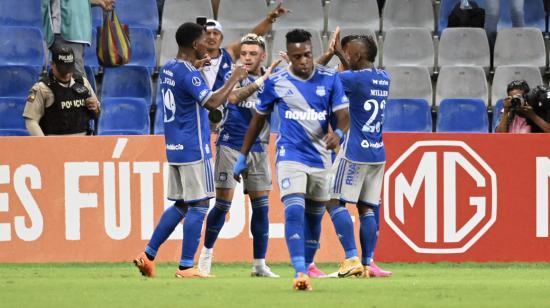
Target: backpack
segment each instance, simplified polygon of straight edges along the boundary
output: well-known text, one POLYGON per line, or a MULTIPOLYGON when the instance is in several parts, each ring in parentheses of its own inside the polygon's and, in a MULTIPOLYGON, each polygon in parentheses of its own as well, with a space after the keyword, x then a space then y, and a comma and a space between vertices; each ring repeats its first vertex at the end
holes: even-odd
POLYGON ((460 2, 455 5, 448 18, 448 23, 447 27, 473 27, 484 28, 485 20, 485 10, 478 5, 475 1, 469 1, 472 8, 470 9, 464 10, 460 8, 460 2))

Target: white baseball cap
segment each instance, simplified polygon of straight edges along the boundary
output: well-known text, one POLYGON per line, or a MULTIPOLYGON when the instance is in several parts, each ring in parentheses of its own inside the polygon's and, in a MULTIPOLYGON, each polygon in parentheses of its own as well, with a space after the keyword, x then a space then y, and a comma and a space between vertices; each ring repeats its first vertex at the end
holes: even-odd
POLYGON ((223 34, 223 28, 221 24, 217 21, 213 19, 208 19, 206 25, 206 29, 209 30, 216 30, 223 34))

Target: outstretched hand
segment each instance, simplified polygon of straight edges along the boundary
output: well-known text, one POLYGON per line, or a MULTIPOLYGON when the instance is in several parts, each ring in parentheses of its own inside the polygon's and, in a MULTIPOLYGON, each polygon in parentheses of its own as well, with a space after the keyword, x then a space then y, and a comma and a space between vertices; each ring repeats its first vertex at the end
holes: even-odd
POLYGON ((282 2, 279 2, 276 8, 275 8, 271 11, 268 13, 267 17, 272 23, 276 21, 277 18, 282 16, 288 13, 291 13, 291 10, 282 6, 282 2))
POLYGON ((340 42, 340 32, 341 30, 339 26, 338 26, 332 34, 328 44, 327 51, 327 53, 334 54, 335 54, 337 48, 341 49, 340 42))
POLYGON ((197 60, 194 64, 195 68, 199 69, 205 66, 209 66, 211 61, 211 59, 209 55, 207 55, 209 54, 205 55, 203 59, 199 60, 197 60))
POLYGON ((272 62, 272 63, 266 70, 262 77, 265 80, 263 81, 267 80, 272 73, 275 68, 281 63, 283 59, 279 58, 278 59, 272 62))

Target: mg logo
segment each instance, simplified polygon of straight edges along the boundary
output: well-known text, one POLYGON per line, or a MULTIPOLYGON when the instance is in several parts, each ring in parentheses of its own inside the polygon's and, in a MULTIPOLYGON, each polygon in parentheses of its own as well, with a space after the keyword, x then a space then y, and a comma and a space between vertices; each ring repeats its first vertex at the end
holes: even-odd
POLYGON ((387 224, 416 252, 433 254, 450 253, 464 253, 495 223, 497 212, 497 181, 495 173, 479 155, 465 143, 460 141, 419 141, 414 144, 389 167, 384 177, 384 217, 387 224))

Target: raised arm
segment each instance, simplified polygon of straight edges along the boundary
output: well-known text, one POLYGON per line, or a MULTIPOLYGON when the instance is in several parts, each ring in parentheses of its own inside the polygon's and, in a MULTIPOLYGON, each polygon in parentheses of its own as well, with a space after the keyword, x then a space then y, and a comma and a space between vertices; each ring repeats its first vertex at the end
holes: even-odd
POLYGON ((247 72, 245 68, 241 65, 236 65, 231 74, 229 79, 221 88, 214 92, 212 94, 206 101, 203 106, 209 110, 214 110, 226 102, 228 97, 231 93, 237 83, 241 80, 247 77, 247 72))
POLYGON ((264 82, 268 79, 272 72, 274 68, 278 66, 283 59, 278 59, 271 64, 268 68, 265 73, 254 82, 244 87, 233 90, 227 99, 228 103, 233 104, 237 104, 245 100, 249 97, 255 92, 263 86, 264 82))
MULTIPOLYGON (((271 25, 275 22, 277 18, 286 14, 290 12, 290 10, 282 6, 282 1, 277 6, 277 7, 270 11, 264 19, 251 30, 251 32, 264 37, 271 28, 271 25)), ((230 43, 226 48, 229 53, 234 61, 239 57, 241 44, 240 45, 240 41, 236 41, 230 43)))

